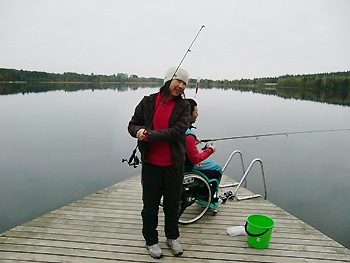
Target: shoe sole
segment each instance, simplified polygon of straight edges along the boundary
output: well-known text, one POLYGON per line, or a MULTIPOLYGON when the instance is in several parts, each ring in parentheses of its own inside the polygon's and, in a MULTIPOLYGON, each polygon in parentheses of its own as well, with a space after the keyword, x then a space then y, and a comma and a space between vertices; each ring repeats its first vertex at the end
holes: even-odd
POLYGON ((155 259, 160 259, 164 256, 162 255, 157 257, 152 255, 151 253, 150 256, 155 259))
POLYGON ((172 252, 174 256, 178 257, 184 254, 182 253, 184 252, 181 252, 176 254, 172 252))
POLYGON ((183 251, 178 253, 174 253, 176 252, 174 251, 169 247, 171 252, 174 256, 181 256, 183 253, 183 251))

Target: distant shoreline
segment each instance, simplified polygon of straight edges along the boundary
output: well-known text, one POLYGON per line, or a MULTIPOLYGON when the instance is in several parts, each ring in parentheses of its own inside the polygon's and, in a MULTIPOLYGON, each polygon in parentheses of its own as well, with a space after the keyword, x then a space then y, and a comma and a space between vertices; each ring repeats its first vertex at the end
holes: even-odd
MULTIPOLYGON (((35 83, 44 84, 126 84, 131 85, 129 84, 142 85, 149 85, 160 84, 157 82, 87 82, 69 81, 44 81, 42 82, 37 82, 35 83)), ((28 83, 28 81, 0 81, 1 84, 24 84, 28 83)))

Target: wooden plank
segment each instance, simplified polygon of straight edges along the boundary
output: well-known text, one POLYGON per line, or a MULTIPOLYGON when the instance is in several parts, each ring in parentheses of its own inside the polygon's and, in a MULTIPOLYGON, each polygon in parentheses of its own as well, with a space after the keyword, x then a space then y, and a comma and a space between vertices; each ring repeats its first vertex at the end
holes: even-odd
MULTIPOLYGON (((208 213, 196 223, 180 227, 181 234, 180 239, 185 251, 184 255, 180 258, 173 257, 164 244, 164 216, 160 208, 159 225, 160 245, 163 249, 165 257, 160 260, 153 260, 147 253, 141 233, 142 220, 140 214, 142 206, 140 176, 135 176, 45 215, 20 226, 14 228, 0 235, 0 262, 110 262, 114 260, 120 262, 234 262, 350 262, 350 251, 338 243, 286 212, 262 198, 243 201, 230 201, 219 206, 219 212, 215 217, 208 213), (261 250, 250 248, 246 242, 247 236, 229 237, 225 230, 231 226, 244 224, 248 215, 259 212, 273 218, 275 225, 270 244, 269 249, 261 250)), ((247 189, 240 189, 239 195, 251 194, 247 189)), ((222 183, 233 182, 225 176, 222 183)), ((221 191, 233 190, 233 188, 226 188, 221 191)))
MULTIPOLYGON (((62 248, 70 248, 86 250, 103 251, 115 251, 115 244, 108 244, 106 243, 102 244, 84 241, 80 242, 73 240, 67 241, 53 240, 20 238, 19 237, 13 238, 8 237, 6 238, 0 238, 3 244, 16 244, 21 243, 22 245, 41 246, 53 247, 62 248)), ((220 250, 210 245, 197 244, 190 246, 192 251, 201 251, 204 253, 208 252, 215 253, 213 252, 228 253, 248 254, 245 248, 239 247, 229 246, 224 246, 220 247, 220 250)), ((303 252, 297 251, 299 252, 284 250, 279 250, 272 248, 263 253, 266 255, 273 256, 302 257, 310 257, 314 253, 305 251, 303 252)), ((141 247, 143 251, 142 243, 139 243, 135 246, 136 245, 131 246, 129 242, 123 244, 119 244, 118 252, 131 253, 137 251, 136 247, 141 247)), ((335 253, 327 253, 322 252, 318 253, 316 258, 324 259, 325 257, 330 260, 344 258, 340 254, 340 256, 335 253)), ((253 250, 248 253, 255 256, 262 253, 258 250, 253 250)), ((188 246, 186 242, 182 243, 186 247, 188 246)))

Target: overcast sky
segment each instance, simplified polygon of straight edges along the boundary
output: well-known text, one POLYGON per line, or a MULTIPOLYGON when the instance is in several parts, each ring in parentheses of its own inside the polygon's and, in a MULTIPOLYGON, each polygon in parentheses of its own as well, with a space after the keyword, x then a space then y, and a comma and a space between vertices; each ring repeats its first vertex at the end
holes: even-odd
POLYGON ((232 79, 277 76, 288 74, 303 74, 342 71, 350 70, 350 0, 189 0, 114 0, 0 0, 0 67, 61 73, 68 72, 103 74, 110 75, 121 72, 146 77, 162 77, 169 66, 178 64, 202 25, 206 25, 181 66, 188 70, 191 78, 232 79))

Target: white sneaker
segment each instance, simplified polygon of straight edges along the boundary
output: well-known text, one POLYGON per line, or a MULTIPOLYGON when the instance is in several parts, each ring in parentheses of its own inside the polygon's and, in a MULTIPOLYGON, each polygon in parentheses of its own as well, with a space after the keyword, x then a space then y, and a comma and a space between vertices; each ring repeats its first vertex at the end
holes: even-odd
POLYGON ((162 251, 158 244, 155 244, 150 246, 146 245, 147 250, 148 250, 150 255, 154 258, 158 259, 162 257, 163 255, 162 251))
POLYGON ((183 254, 183 250, 181 245, 177 239, 167 239, 166 242, 166 244, 170 249, 173 254, 173 255, 178 256, 182 255, 183 254))

